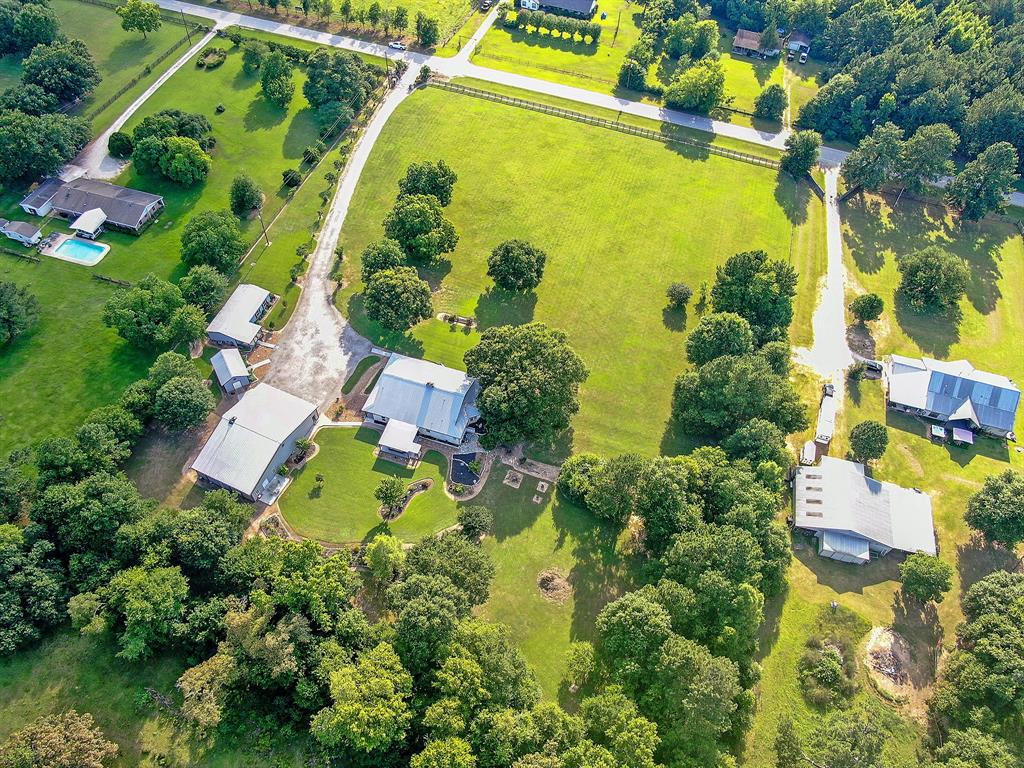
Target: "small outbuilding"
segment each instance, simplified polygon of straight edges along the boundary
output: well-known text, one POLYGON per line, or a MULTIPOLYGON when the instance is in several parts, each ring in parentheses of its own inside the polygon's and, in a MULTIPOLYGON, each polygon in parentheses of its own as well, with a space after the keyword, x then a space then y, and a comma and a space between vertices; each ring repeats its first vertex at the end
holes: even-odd
POLYGON ((41 230, 37 227, 29 222, 17 221, 7 221, 0 230, 7 238, 18 242, 27 246, 33 246, 39 243, 41 239, 41 230))
POLYGON ((230 394, 234 394, 248 387, 251 382, 251 378, 246 364, 237 348, 227 348, 216 353, 211 359, 211 363, 219 384, 224 391, 230 394))
POLYGON ((418 430, 416 425, 396 419, 391 419, 387 423, 379 440, 378 445, 381 451, 407 460, 418 458, 423 445, 415 441, 418 430))
POLYGON ((872 553, 881 556, 894 549, 909 553, 920 552, 935 555, 937 551, 930 496, 916 489, 907 489, 892 483, 880 481, 867 476, 864 465, 824 455, 817 466, 800 466, 795 469, 793 482, 794 526, 816 537, 820 556, 852 563, 863 564, 869 562, 872 553))
POLYGON ((796 54, 806 53, 809 54, 811 47, 811 41, 809 37, 800 31, 793 31, 790 35, 786 43, 786 49, 796 54))
POLYGON ((94 239, 102 231, 107 218, 106 213, 100 208, 93 208, 79 215, 69 226, 78 236, 89 239, 94 239))
POLYGON ((316 405, 266 384, 259 384, 246 392, 238 402, 224 414, 192 466, 201 481, 209 485, 230 490, 249 500, 270 502, 280 490, 278 470, 294 452, 297 440, 309 436, 315 426, 319 415, 316 405))
POLYGON ((224 347, 235 347, 251 351, 263 334, 263 329, 260 322, 274 302, 274 295, 265 289, 251 284, 241 284, 236 288, 222 308, 210 323, 207 329, 207 335, 211 343, 224 347))
POLYGON ((592 18, 598 7, 597 0, 520 0, 519 7, 530 10, 543 10, 555 14, 572 16, 585 19, 592 18))

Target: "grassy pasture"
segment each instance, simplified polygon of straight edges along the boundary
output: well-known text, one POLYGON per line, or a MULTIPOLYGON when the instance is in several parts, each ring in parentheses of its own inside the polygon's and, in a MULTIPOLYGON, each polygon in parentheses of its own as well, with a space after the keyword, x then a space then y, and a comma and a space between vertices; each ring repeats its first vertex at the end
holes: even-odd
POLYGON ((456 523, 456 504, 443 490, 447 473, 447 460, 437 451, 427 451, 417 469, 406 469, 392 462, 374 457, 373 452, 381 433, 368 428, 330 428, 319 431, 314 439, 320 450, 295 476, 292 484, 279 502, 284 519, 301 535, 330 542, 368 541, 379 533, 387 531, 410 543, 456 523), (423 479, 431 479, 434 484, 428 491, 416 495, 402 515, 390 524, 384 524, 378 513, 379 503, 372 494, 384 477, 398 477, 410 484, 423 479), (315 478, 319 472, 326 478, 323 488, 317 490, 315 478))
MULTIPOLYGON (((290 200, 281 183, 281 170, 301 165, 303 149, 317 137, 314 115, 301 95, 302 72, 295 70, 297 93, 287 111, 271 106, 261 97, 258 80, 241 72, 241 55, 234 49, 223 66, 208 72, 188 65, 175 74, 144 106, 129 125, 128 130, 146 115, 170 107, 204 113, 211 121, 216 142, 212 172, 203 184, 187 189, 165 180, 136 174, 130 166, 117 182, 164 195, 168 208, 140 237, 107 231, 99 239, 112 245, 109 254, 92 269, 46 257, 36 264, 0 254, 0 278, 25 285, 38 297, 41 314, 39 325, 3 351, 4 376, 0 378, 0 452, 75 427, 89 410, 112 401, 127 384, 141 376, 156 352, 134 349, 101 324, 102 306, 115 286, 91 279, 94 273, 136 282, 150 271, 164 278, 177 278, 185 271, 178 257, 181 228, 193 214, 206 210, 227 208, 230 183, 236 173, 246 169, 267 193, 263 217, 268 221, 290 200), (215 107, 222 102, 227 109, 216 115, 215 107)), ((290 254, 277 252, 259 258, 261 285, 281 294, 289 284, 288 269, 295 260, 293 244, 290 254)), ((22 220, 28 217, 16 206, 21 195, 10 192, 0 197, 0 216, 22 220)), ((246 239, 255 241, 259 232, 259 221, 249 220, 241 223, 246 239)), ((67 229, 60 219, 47 220, 43 232, 67 229)), ((303 226, 312 227, 317 201, 314 196, 308 218, 302 217, 303 226)))
MULTIPOLYGON (((888 425, 890 442, 886 454, 873 468, 873 476, 930 493, 941 557, 956 567, 953 589, 936 609, 922 610, 905 604, 899 595, 898 557, 892 555, 860 568, 824 560, 814 555, 813 542, 797 541, 786 596, 768 607, 762 642, 764 676, 760 687, 758 715, 748 737, 747 764, 758 768, 772 766, 770 747, 779 718, 790 712, 805 733, 815 726, 819 713, 802 700, 795 668, 816 614, 833 599, 878 626, 891 626, 910 641, 915 658, 928 659, 938 645, 948 652, 955 644, 955 627, 962 619, 959 601, 964 590, 992 570, 1012 567, 1013 557, 974 538, 962 516, 968 500, 990 474, 1024 466, 1024 455, 998 441, 982 438, 970 449, 938 444, 927 439, 925 422, 886 410, 880 382, 867 380, 850 386, 830 454, 843 457, 848 449, 848 434, 854 425, 870 418, 888 425)), ((1024 332, 1024 243, 1012 224, 993 221, 958 228, 944 209, 904 200, 894 211, 887 199, 875 196, 850 201, 843 209, 845 256, 853 293, 862 290, 877 292, 887 304, 882 318, 871 325, 877 354, 927 355, 945 359, 967 358, 978 367, 1021 380, 1024 372, 1019 340, 1024 332), (969 261, 973 279, 961 305, 959 326, 946 317, 921 316, 909 311, 893 299, 899 279, 894 258, 936 241, 969 261)), ((907 703, 881 706, 904 716, 904 724, 896 728, 897 744, 904 753, 911 753, 922 732, 913 715, 921 714, 933 677, 921 674, 907 703)), ((870 690, 860 695, 877 697, 870 690)))
POLYGON ((628 450, 677 453, 686 443, 665 433, 672 382, 684 365, 683 332, 699 318, 693 303, 687 316, 665 313, 665 290, 670 282, 682 279, 694 288, 713 280, 715 268, 734 252, 763 247, 777 258, 790 259, 807 275, 800 288, 813 297, 801 305, 797 327, 808 326, 821 258, 822 214, 816 197, 770 170, 692 150, 429 88, 410 97, 391 118, 360 179, 343 233, 347 284, 336 300, 358 331, 384 345, 456 367, 477 337, 436 320, 426 321, 405 337, 384 333, 363 314, 358 256, 368 242, 381 237, 381 222, 396 197, 398 179, 411 161, 444 158, 460 176, 448 214, 461 234, 458 248, 451 256, 421 270, 435 291, 435 310, 475 316, 482 327, 539 320, 566 332, 592 372, 582 391, 582 409, 573 422, 575 448, 611 454, 628 450), (495 289, 486 275, 486 256, 496 244, 511 237, 525 238, 549 253, 546 275, 536 293, 510 297, 495 289))

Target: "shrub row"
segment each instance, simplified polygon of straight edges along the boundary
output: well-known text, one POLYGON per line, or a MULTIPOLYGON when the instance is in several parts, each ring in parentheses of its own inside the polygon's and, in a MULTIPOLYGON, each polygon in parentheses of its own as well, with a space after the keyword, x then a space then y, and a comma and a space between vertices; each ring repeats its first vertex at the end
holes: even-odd
POLYGON ((578 35, 585 40, 589 38, 592 43, 596 44, 600 37, 602 28, 599 23, 541 12, 524 9, 519 9, 513 19, 509 14, 505 16, 504 22, 507 27, 526 29, 531 26, 537 34, 542 30, 546 30, 550 34, 559 33, 568 37, 578 35))

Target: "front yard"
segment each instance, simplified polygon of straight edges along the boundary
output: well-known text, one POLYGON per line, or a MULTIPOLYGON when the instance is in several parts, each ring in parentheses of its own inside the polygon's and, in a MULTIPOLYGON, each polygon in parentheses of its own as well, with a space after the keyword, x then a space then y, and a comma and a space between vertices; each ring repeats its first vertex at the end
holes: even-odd
POLYGON ((295 475, 292 483, 279 502, 282 516, 299 535, 334 543, 367 541, 384 530, 410 543, 456 523, 456 502, 445 494, 444 487, 447 470, 447 459, 436 451, 427 451, 416 469, 407 469, 387 460, 376 458, 373 453, 381 432, 368 428, 331 427, 320 430, 314 439, 320 450, 295 475), (398 477, 410 484, 429 479, 434 483, 430 489, 414 496, 405 511, 394 521, 386 525, 377 511, 381 505, 373 496, 374 491, 384 477, 398 477), (323 475, 323 486, 317 483, 317 475, 323 475))

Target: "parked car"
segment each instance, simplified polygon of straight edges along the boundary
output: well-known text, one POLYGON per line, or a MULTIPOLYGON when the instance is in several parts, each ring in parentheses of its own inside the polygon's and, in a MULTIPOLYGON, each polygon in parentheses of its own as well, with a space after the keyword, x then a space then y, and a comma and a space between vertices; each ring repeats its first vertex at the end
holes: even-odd
POLYGON ((480 9, 483 11, 488 11, 492 6, 491 0, 484 0, 480 5, 480 9))
POLYGON ((804 64, 807 62, 808 58, 808 54, 806 52, 802 52, 799 58, 799 62, 800 64, 804 64))
POLYGON ((406 51, 407 49, 406 45, 399 41, 392 41, 388 43, 388 47, 395 50, 402 51, 406 51))
POLYGON ((795 59, 795 55, 794 51, 790 50, 787 54, 787 61, 791 61, 795 59))

